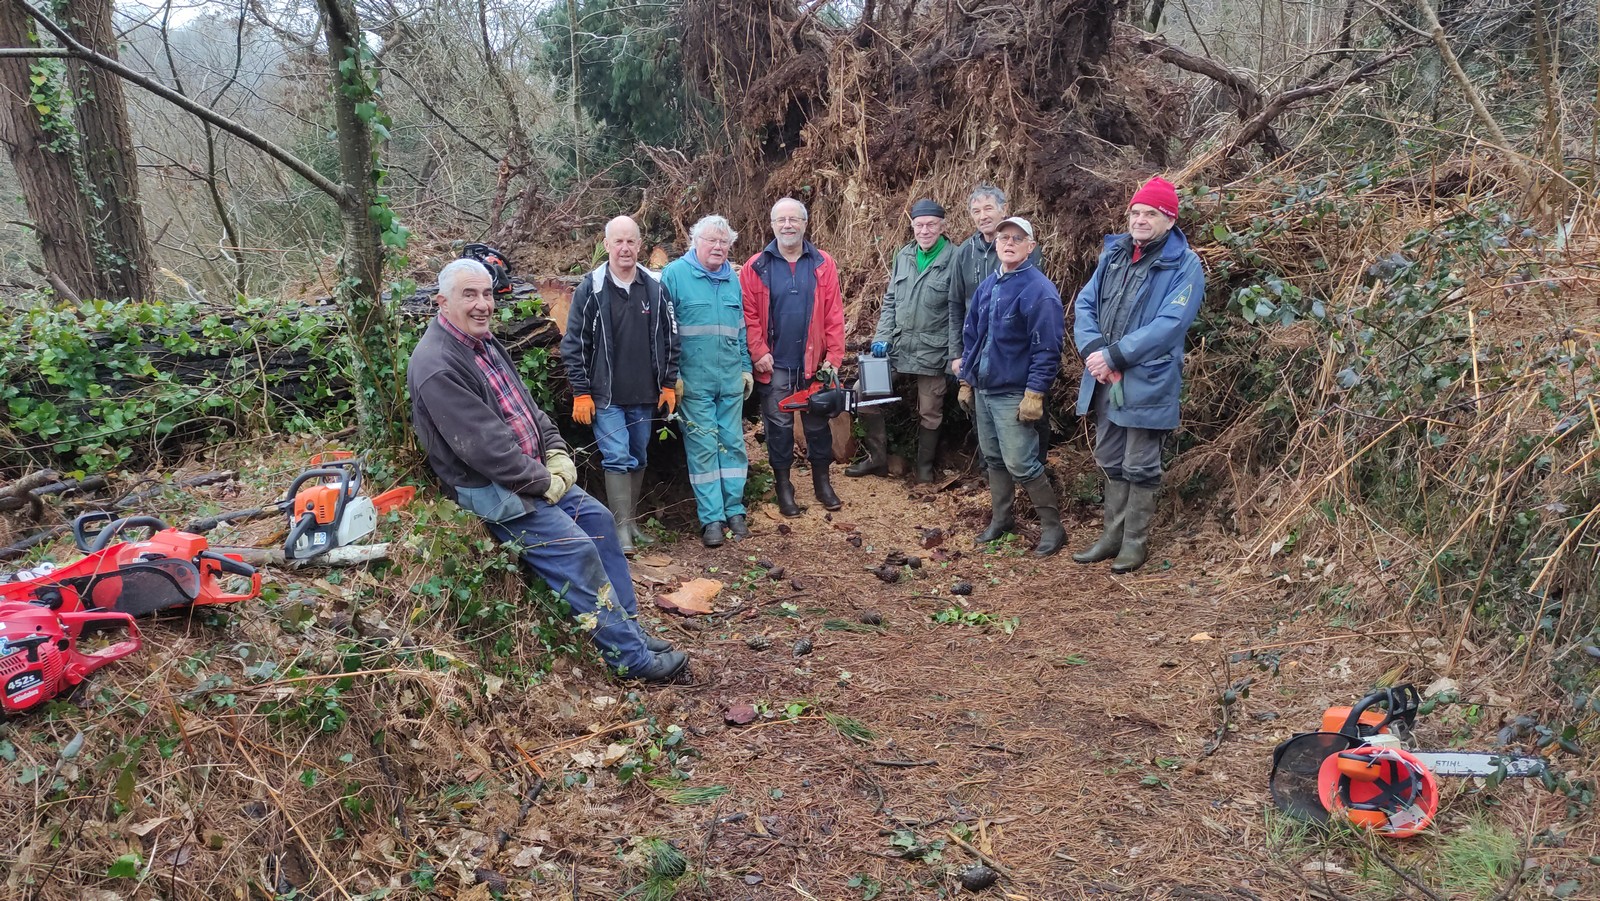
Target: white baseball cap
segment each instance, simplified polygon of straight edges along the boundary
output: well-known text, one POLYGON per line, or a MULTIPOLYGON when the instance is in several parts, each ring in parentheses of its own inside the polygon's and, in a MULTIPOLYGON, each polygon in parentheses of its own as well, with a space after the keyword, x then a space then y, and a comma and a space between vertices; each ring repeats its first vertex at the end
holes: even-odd
POLYGON ((1030 221, 1021 217, 1010 217, 1000 222, 1000 227, 1010 224, 1015 225, 1023 231, 1030 240, 1035 237, 1034 229, 1030 221))

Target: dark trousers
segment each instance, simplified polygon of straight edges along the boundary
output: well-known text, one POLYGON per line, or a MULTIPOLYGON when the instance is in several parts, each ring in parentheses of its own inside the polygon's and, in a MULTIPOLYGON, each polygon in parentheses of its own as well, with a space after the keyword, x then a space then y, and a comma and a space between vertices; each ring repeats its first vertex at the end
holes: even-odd
MULTIPOLYGON (((774 470, 791 469, 794 459, 793 413, 779 411, 778 405, 783 398, 806 387, 807 383, 802 371, 775 367, 771 374, 772 380, 762 388, 761 406, 769 463, 774 470)), ((813 467, 830 465, 833 461, 832 448, 832 435, 827 416, 802 412, 801 416, 807 447, 807 456, 813 467)))

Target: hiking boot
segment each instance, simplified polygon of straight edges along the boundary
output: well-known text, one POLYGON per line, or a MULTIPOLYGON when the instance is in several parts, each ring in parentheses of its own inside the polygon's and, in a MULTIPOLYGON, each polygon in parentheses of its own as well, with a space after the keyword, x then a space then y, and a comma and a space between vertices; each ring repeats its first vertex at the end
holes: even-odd
POLYGON ((608 470, 603 473, 608 507, 613 514, 618 541, 624 554, 632 557, 636 552, 632 528, 633 506, 631 473, 614 472, 608 470))
POLYGON ((1014 517, 1015 481, 1007 469, 989 469, 988 474, 988 481, 991 498, 991 519, 986 529, 976 537, 975 544, 982 545, 998 539, 1004 535, 1013 531, 1015 526, 1014 517))
POLYGON ((1114 573, 1127 573, 1138 569, 1146 562, 1149 531, 1156 507, 1157 489, 1130 484, 1125 510, 1123 539, 1120 552, 1113 562, 1112 569, 1114 573))
POLYGON ((1125 507, 1129 496, 1129 483, 1123 480, 1107 478, 1104 489, 1103 525, 1101 534, 1094 544, 1082 551, 1073 554, 1072 559, 1079 564, 1090 564, 1114 558, 1120 553, 1123 541, 1125 507))
POLYGON ((663 683, 672 681, 685 670, 688 660, 687 655, 681 651, 667 651, 663 652, 653 652, 651 662, 638 670, 629 671, 621 675, 625 678, 651 683, 663 683))
POLYGON ((649 535, 640 527, 637 510, 638 506, 643 500, 643 484, 645 473, 643 467, 632 471, 628 474, 631 481, 631 496, 634 506, 630 520, 630 531, 633 542, 636 547, 643 548, 656 543, 655 539, 649 535))
POLYGON ((1055 493, 1047 473, 1042 473, 1023 485, 1040 519, 1041 536, 1038 544, 1032 552, 1033 556, 1043 557, 1052 555, 1061 549, 1065 542, 1065 533, 1061 523, 1055 493))
POLYGON ((927 484, 933 482, 935 478, 935 471, 934 467, 939 433, 937 429, 920 428, 915 468, 915 481, 920 484, 927 484))
POLYGON ((774 469, 774 489, 777 503, 780 513, 787 517, 795 517, 800 515, 804 509, 796 503, 794 488, 790 476, 790 468, 774 469))
POLYGON ((887 434, 885 419, 882 415, 863 415, 861 419, 864 431, 863 446, 866 452, 865 456, 845 469, 844 472, 847 477, 860 477, 870 475, 887 476, 888 470, 887 434))
POLYGON ((814 493, 818 502, 822 504, 827 511, 836 511, 842 509, 842 502, 837 496, 832 486, 829 472, 830 464, 812 462, 812 477, 814 493))
POLYGON ((662 653, 671 651, 675 648, 670 641, 644 633, 641 630, 644 646, 653 653, 662 653))
POLYGON ((727 521, 733 540, 737 541, 741 541, 750 537, 750 532, 747 526, 746 516, 743 514, 732 514, 727 521))
POLYGON ((722 546, 725 540, 724 531, 726 524, 722 521, 716 521, 705 526, 702 531, 702 544, 709 549, 722 546))

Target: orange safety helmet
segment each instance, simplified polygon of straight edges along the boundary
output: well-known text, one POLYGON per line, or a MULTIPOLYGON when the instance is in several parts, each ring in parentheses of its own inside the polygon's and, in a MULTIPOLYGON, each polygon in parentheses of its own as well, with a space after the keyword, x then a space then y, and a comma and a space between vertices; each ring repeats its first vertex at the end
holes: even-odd
POLYGON ((1408 752, 1392 747, 1364 746, 1330 755, 1324 759, 1318 774, 1318 790, 1323 805, 1332 813, 1342 813, 1355 825, 1391 838, 1409 837, 1424 831, 1431 823, 1438 810, 1438 786, 1434 774, 1419 760, 1408 752))

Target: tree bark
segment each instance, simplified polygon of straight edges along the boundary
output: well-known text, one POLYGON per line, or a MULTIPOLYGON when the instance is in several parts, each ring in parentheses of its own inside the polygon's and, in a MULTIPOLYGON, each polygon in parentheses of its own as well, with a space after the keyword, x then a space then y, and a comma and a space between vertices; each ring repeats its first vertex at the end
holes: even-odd
MULTIPOLYGON (((3 97, 3 108, 0 112, 0 137, 15 171, 46 271, 77 300, 98 295, 93 269, 87 227, 88 215, 74 171, 71 149, 73 134, 49 131, 31 98, 33 70, 29 58, 0 57, 0 93, 3 97)), ((0 45, 16 48, 38 45, 30 36, 32 22, 24 11, 12 3, 0 0, 0 45)))
MULTIPOLYGON (((110 299, 146 300, 152 296, 153 253, 145 230, 138 195, 137 163, 121 80, 112 73, 87 62, 74 60, 68 68, 75 98, 75 107, 87 194, 92 217, 94 263, 101 296, 110 299)), ((117 59, 116 35, 112 25, 112 0, 68 0, 65 5, 64 26, 79 43, 110 59, 117 59)))
POLYGON ((365 98, 366 61, 363 57, 357 13, 349 0, 318 0, 332 70, 332 94, 343 194, 339 204, 344 241, 338 299, 348 322, 358 427, 363 438, 371 443, 403 439, 404 362, 400 359, 391 306, 383 292, 385 257, 382 233, 372 214, 379 209, 371 126, 357 111, 358 98, 365 98))

